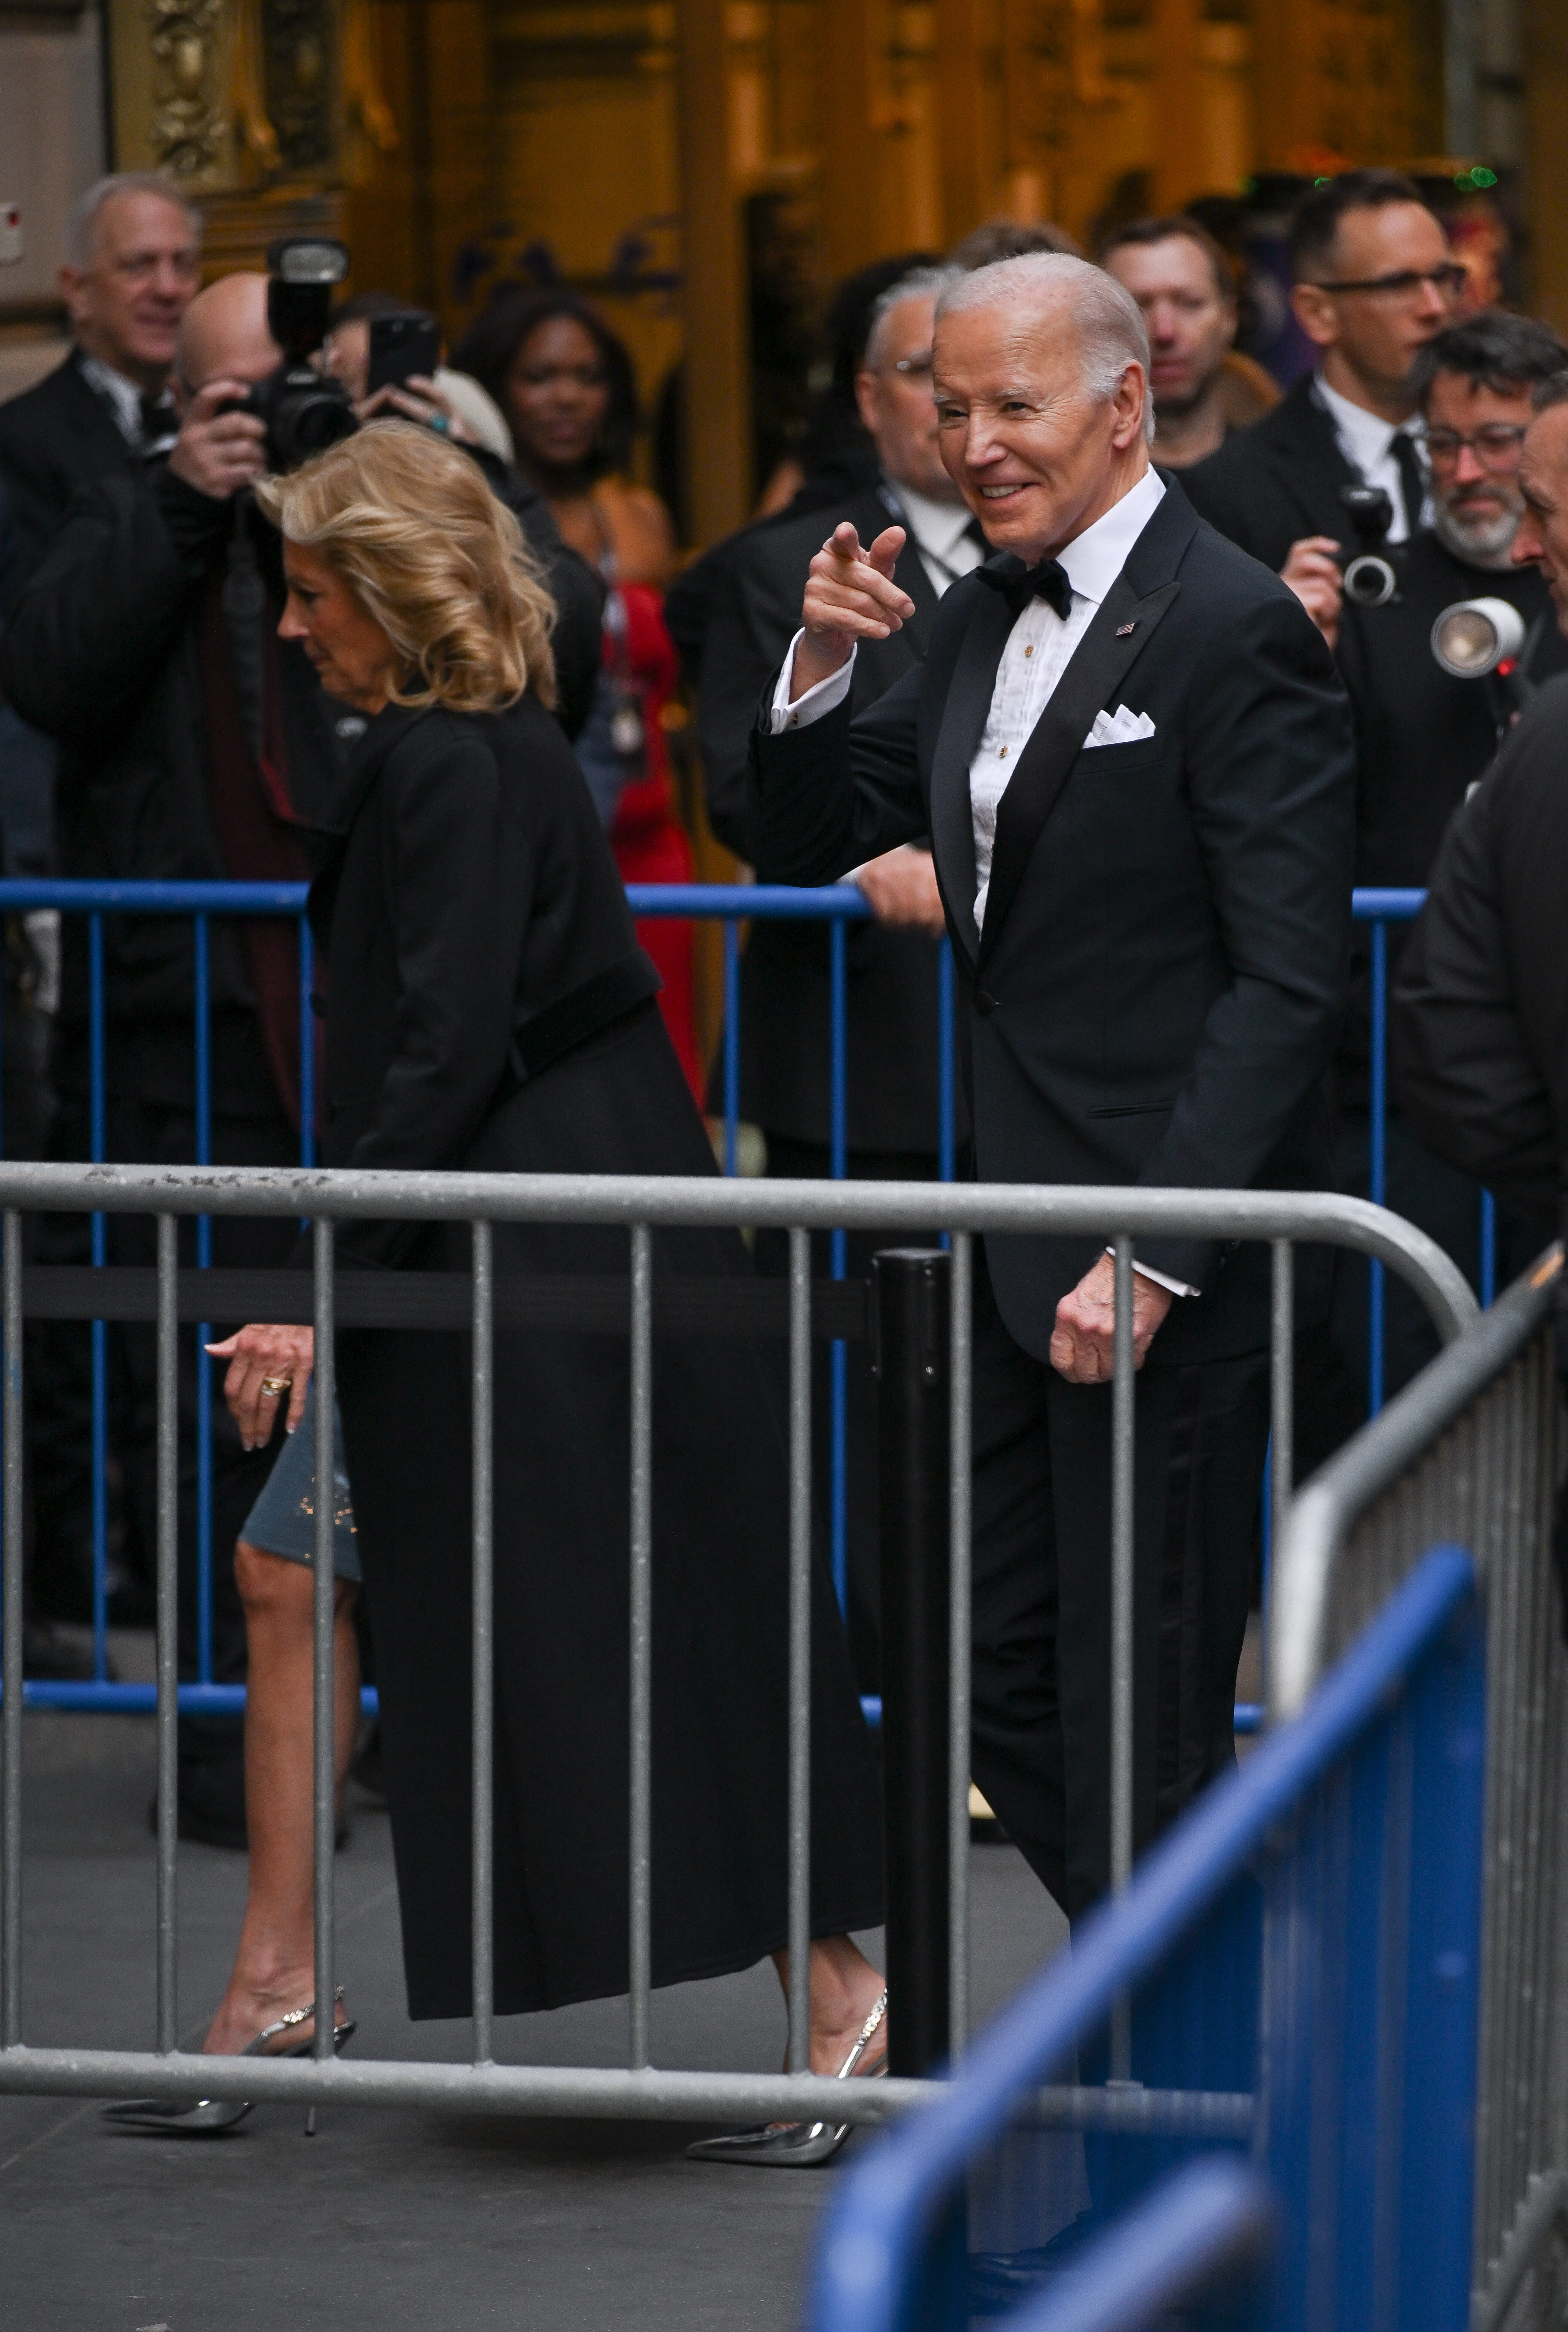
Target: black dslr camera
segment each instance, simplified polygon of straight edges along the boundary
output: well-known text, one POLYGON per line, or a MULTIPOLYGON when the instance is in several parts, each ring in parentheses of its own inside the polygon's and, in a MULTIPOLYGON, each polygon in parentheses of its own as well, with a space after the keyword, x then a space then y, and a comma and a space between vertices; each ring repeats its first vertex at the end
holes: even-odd
POLYGON ((347 275, 349 256, 342 244, 328 239, 287 238, 268 246, 268 327, 284 357, 275 371, 225 408, 251 412, 266 425, 266 461, 272 471, 288 472, 356 431, 359 425, 344 388, 309 362, 327 337, 334 290, 347 275))
POLYGON ((1355 550, 1343 550, 1337 555, 1343 572, 1343 588, 1346 598, 1362 607, 1379 607, 1388 604, 1398 593, 1398 575, 1382 550, 1394 513, 1391 498, 1383 489, 1357 483, 1341 488, 1339 497, 1359 542, 1355 550))

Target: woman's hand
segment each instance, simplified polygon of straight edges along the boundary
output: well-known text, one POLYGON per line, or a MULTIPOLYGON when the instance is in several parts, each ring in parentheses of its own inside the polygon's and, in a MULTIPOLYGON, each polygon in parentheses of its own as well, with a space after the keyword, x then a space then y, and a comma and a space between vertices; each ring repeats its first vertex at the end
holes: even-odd
POLYGON ((206 1345, 209 1355, 231 1361, 225 1386, 225 1400, 239 1427, 243 1446, 248 1450, 266 1445, 274 1428, 283 1380, 288 1380, 286 1429, 292 1435, 300 1421, 313 1366, 313 1330, 306 1326, 251 1324, 223 1342, 206 1345))
POLYGON ((459 444, 478 444, 477 435, 457 412, 448 397, 426 377, 412 375, 406 385, 387 384, 353 407, 360 423, 397 414, 433 428, 459 444))

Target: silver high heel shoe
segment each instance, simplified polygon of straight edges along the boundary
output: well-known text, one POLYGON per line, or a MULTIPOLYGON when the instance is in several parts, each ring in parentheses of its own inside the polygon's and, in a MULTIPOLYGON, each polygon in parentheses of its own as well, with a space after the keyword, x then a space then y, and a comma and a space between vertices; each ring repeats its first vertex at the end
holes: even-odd
MULTIPOLYGON (((776 2122, 693 2143, 686 2148, 688 2158, 756 2166, 815 2167, 829 2162, 843 2146, 854 2125, 817 2122, 776 2122)), ((854 2044, 835 2078, 844 2080, 853 2075, 885 2016, 889 1996, 884 1989, 863 2024, 854 2044)), ((886 2071, 886 2059, 864 2078, 876 2079, 886 2071)))
MULTIPOLYGON (((218 2136, 234 2128, 252 2109, 253 2100, 203 2099, 186 2105, 176 2099, 131 2100, 102 2108, 102 2118, 118 2127, 165 2135, 200 2137, 218 2136)), ((277 2019, 263 2030, 238 2055, 253 2058, 267 2053, 266 2043, 282 2033, 294 2030, 315 2015, 313 2001, 277 2019)), ((357 2028, 354 2020, 334 2027, 334 2054, 339 2053, 357 2028)), ((300 2059, 313 2052, 314 2037, 274 2054, 300 2059)), ((344 1997, 341 1985, 335 1993, 335 2003, 344 1997)))

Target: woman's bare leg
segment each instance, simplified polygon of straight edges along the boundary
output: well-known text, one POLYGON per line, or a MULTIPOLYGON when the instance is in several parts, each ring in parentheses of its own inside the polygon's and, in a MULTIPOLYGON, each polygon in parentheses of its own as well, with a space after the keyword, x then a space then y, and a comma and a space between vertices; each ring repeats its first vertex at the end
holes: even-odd
MULTIPOLYGON (((313 1571, 241 1542, 235 1553, 235 1575, 246 1613, 249 1664, 244 1744, 249 1856, 248 1897, 233 1974, 205 2044, 206 2053, 236 2054, 275 2018, 311 2001, 313 1992, 312 1629, 313 1571)), ((353 1614, 356 1591, 351 1582, 336 1582, 335 1668, 335 1779, 339 1811, 356 1737, 359 1701, 359 1667, 353 1614)))
MULTIPOLYGON (((837 2074, 884 1987, 884 1980, 846 1935, 814 1940, 810 1946, 809 1990, 810 2006, 810 2069, 815 2073, 837 2074)), ((783 1949, 771 1954, 787 1998, 789 1987, 789 1952, 783 1949)), ((868 2046, 865 2064, 875 2065, 885 2047, 880 2031, 868 2046)))

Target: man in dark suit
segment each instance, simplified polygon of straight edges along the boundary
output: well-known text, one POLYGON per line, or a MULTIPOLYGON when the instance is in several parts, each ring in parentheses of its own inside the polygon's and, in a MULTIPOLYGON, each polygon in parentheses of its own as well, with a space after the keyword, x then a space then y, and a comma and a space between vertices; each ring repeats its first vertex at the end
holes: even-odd
MULTIPOLYGON (((1428 901, 1411 932, 1395 988, 1391 1030, 1394 1080, 1402 1108, 1437 1154, 1522 1206, 1563 1219, 1564 1154, 1568 1152, 1568 952, 1563 945, 1563 903, 1568 882, 1568 793, 1562 778, 1568 753, 1568 674, 1558 674, 1536 694, 1511 731, 1496 761, 1450 824, 1432 873, 1428 901)), ((1539 566, 1562 632, 1568 637, 1568 370, 1539 386, 1518 478, 1525 510, 1512 547, 1515 564, 1539 566)), ((1557 1544, 1561 1562, 1565 1537, 1560 1511, 1557 1544)))
MULTIPOLYGON (((1343 607, 1335 654, 1353 703, 1358 758, 1356 884, 1424 887, 1448 821, 1491 761, 1516 709, 1519 682, 1540 683, 1568 666, 1568 655, 1541 574, 1510 556, 1524 511, 1518 472, 1534 388, 1568 365, 1568 349, 1546 325, 1487 311, 1450 325, 1420 352, 1417 381, 1431 468, 1433 523, 1395 555, 1400 590, 1384 607, 1343 607), (1429 648, 1434 623, 1447 607, 1484 596, 1515 607, 1527 627, 1513 680, 1458 678, 1441 669, 1429 648)), ((1384 1196, 1389 1205, 1436 1238, 1479 1287, 1480 1186, 1435 1156, 1391 1108, 1386 1124, 1384 1196)), ((1336 1066, 1339 1186, 1362 1196, 1370 1192, 1370 926, 1355 926, 1351 1008, 1336 1066)), ((1333 1341, 1355 1394, 1343 1424, 1356 1424, 1366 1410, 1367 1266, 1345 1257, 1336 1275, 1333 1341)), ((1391 1396, 1435 1354, 1438 1343, 1422 1309, 1401 1285, 1384 1279, 1383 1391, 1391 1396)), ((1496 1218, 1500 1285, 1525 1265, 1551 1234, 1540 1219, 1506 1207, 1496 1218)), ((1389 971, 1396 971, 1407 926, 1388 930, 1389 971)), ((1308 1442, 1297 1449, 1304 1470, 1327 1452, 1308 1442)))
POLYGON ((1347 171, 1304 199, 1291 228, 1292 302, 1300 323, 1322 353, 1317 368, 1296 382, 1277 407, 1183 475, 1183 488, 1200 515, 1289 582, 1331 636, 1340 601, 1340 572, 1332 553, 1351 536, 1341 496, 1344 487, 1366 483, 1387 491, 1395 514, 1387 540, 1396 545, 1418 530, 1427 488, 1420 448, 1414 368, 1420 349, 1446 323, 1463 273, 1452 258, 1442 227, 1407 177, 1387 169, 1347 171))
MULTIPOLYGON (((726 548, 727 583, 705 636, 697 716, 710 821, 718 837, 744 860, 753 856, 747 808, 748 747, 760 690, 781 661, 796 626, 805 578, 827 521, 845 520, 868 540, 894 519, 907 530, 894 577, 913 604, 910 621, 886 640, 867 643, 855 665, 852 708, 863 711, 921 659, 941 597, 989 554, 984 537, 942 464, 930 383, 936 293, 956 271, 923 269, 890 286, 876 301, 856 393, 880 464, 876 482, 832 506, 746 530, 726 548)), ((935 1179, 939 1142, 938 942, 944 917, 924 837, 855 870, 876 919, 846 930, 846 1165, 850 1176, 935 1179)), ((770 1173, 817 1177, 830 1173, 830 939, 825 924, 760 921, 753 925, 741 970, 741 1115, 763 1129, 770 1173)), ((875 1393, 868 1347, 848 1355, 847 1538, 850 1634, 863 1687, 876 1690, 875 1393)), ((880 1240, 869 1232, 851 1238, 848 1269, 861 1274, 880 1240)), ((784 1239, 763 1237, 758 1260, 786 1268, 784 1239)))
POLYGON ((200 285, 200 219, 169 182, 146 173, 111 176, 87 190, 72 215, 68 261, 59 278, 71 320, 72 349, 61 365, 31 389, 0 406, 0 473, 10 486, 19 526, 34 561, 58 530, 77 487, 96 477, 138 465, 146 452, 172 443, 178 425, 168 389, 180 320, 200 285))
MULTIPOLYGON (((1148 464, 1148 341, 1134 301, 1103 272, 1062 256, 1002 262, 949 288, 939 303, 933 375, 945 466, 1004 554, 948 592, 922 664, 853 722, 847 699, 858 643, 892 636, 913 611, 893 576, 903 530, 886 529, 865 552, 846 525, 813 559, 802 624, 753 731, 753 833, 764 878, 814 883, 925 832, 970 997, 976 1165, 983 1180, 1195 1187, 1321 1187, 1331 1168, 1322 1086, 1344 992, 1353 828, 1353 767, 1347 706, 1325 645, 1287 589, 1208 529, 1148 464)), ((1113 1266, 1094 1238, 1012 1237, 985 1240, 974 1295, 974 1776, 1002 1822, 1071 1916, 1107 1886, 1113 1266)), ((1139 1242, 1134 1287, 1137 1416, 1134 1828, 1141 1845, 1233 1756, 1231 1714, 1267 1423, 1268 1255, 1258 1247, 1170 1238, 1139 1242)), ((1326 1291, 1303 1289, 1308 1317, 1326 1291)))

